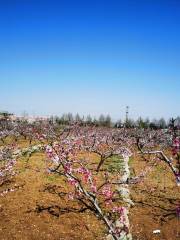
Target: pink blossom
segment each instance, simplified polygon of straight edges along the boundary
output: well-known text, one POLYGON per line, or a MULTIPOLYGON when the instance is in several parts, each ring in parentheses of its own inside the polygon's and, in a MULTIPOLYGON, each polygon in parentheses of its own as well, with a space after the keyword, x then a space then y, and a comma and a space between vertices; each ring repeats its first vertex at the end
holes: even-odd
POLYGON ((123 208, 125 207, 114 207, 113 210, 113 212, 116 212, 120 214, 123 214, 125 209, 123 208))
POLYGON ((68 181, 72 186, 78 185, 77 184, 78 182, 74 179, 73 178, 69 178, 68 181))
POLYGON ((105 199, 112 199, 114 193, 113 192, 110 187, 110 185, 106 185, 103 189, 101 193, 103 193, 101 194, 105 196, 105 199))
POLYGON ((70 163, 69 162, 65 164, 64 167, 65 173, 69 173, 68 174, 72 173, 72 167, 70 163))
POLYGON ((93 183, 91 186, 91 191, 95 193, 97 193, 97 188, 93 183))

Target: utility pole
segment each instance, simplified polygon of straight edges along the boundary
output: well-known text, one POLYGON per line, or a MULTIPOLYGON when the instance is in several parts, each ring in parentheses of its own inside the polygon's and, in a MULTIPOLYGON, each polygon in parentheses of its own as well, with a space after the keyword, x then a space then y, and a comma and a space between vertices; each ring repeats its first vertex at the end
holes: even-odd
POLYGON ((126 121, 125 119, 126 123, 126 128, 128 124, 129 114, 129 106, 126 106, 126 121))

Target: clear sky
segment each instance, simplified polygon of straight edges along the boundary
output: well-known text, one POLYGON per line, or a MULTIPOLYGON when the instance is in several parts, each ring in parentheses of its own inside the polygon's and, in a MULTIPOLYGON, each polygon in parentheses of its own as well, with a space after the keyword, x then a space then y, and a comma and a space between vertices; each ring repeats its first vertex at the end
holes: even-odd
POLYGON ((111 115, 113 119, 123 118, 125 114, 125 105, 130 106, 130 116, 136 118, 140 116, 144 117, 157 118, 163 116, 167 118, 180 115, 180 0, 116 0, 103 1, 93 0, 73 1, 63 0, 0 0, 0 109, 20 114, 25 110, 31 115, 40 115, 61 114, 65 112, 80 113, 78 114, 97 116, 102 113, 111 115))

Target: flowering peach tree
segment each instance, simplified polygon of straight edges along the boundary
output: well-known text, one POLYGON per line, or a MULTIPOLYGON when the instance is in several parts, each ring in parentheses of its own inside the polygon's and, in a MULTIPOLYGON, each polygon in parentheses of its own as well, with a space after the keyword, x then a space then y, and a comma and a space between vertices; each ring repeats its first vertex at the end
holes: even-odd
POLYGON ((131 236, 129 232, 129 225, 126 218, 126 209, 122 203, 122 197, 115 184, 120 184, 120 182, 116 181, 114 175, 113 177, 106 171, 98 175, 95 169, 93 170, 87 155, 93 152, 97 153, 101 147, 110 147, 110 152, 107 156, 112 156, 112 151, 115 151, 115 154, 124 155, 129 154, 126 148, 124 149, 121 148, 119 152, 117 150, 117 145, 113 150, 113 143, 110 144, 111 138, 109 137, 101 139, 101 134, 89 129, 89 136, 86 128, 84 131, 81 129, 73 128, 69 134, 64 138, 62 134, 58 139, 58 140, 46 146, 46 153, 51 164, 49 171, 64 177, 71 188, 71 190, 68 195, 68 198, 77 200, 84 208, 89 210, 102 221, 103 221, 111 237, 116 240, 123 239, 131 239, 131 236), (83 157, 80 156, 84 153, 83 157))
POLYGON ((136 135, 137 145, 140 152, 140 154, 148 156, 154 155, 160 160, 164 161, 172 172, 176 180, 178 186, 180 186, 180 136, 178 135, 178 131, 175 131, 171 129, 170 129, 166 131, 161 130, 153 131, 147 130, 149 131, 144 131, 136 135))

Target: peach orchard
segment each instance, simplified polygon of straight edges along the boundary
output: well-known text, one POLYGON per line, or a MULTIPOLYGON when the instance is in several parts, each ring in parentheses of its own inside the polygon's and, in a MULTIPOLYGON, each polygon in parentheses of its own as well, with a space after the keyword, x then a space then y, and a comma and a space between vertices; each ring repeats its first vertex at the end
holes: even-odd
MULTIPOLYGON (((152 168, 158 166, 159 161, 163 161, 167 165, 168 169, 173 175, 178 186, 180 186, 180 138, 179 131, 173 126, 166 130, 136 129, 137 128, 129 129, 125 128, 117 129, 101 127, 85 126, 80 126, 77 122, 65 127, 61 128, 55 124, 47 121, 28 123, 24 121, 14 121, 4 120, 0 126, 0 139, 1 143, 0 150, 0 184, 1 188, 6 185, 6 182, 11 180, 18 172, 15 167, 20 156, 25 155, 29 157, 34 153, 42 150, 46 155, 47 172, 52 175, 55 174, 64 179, 65 183, 69 186, 69 192, 67 196, 68 201, 78 201, 79 211, 89 211, 99 220, 100 224, 104 224, 107 230, 106 238, 115 240, 128 239, 132 239, 131 226, 128 216, 130 209, 134 204, 130 197, 129 186, 140 182, 148 175, 152 168), (129 159, 133 158, 134 154, 142 155, 146 163, 146 168, 137 176, 132 176, 130 172, 129 163, 129 159), (108 171, 105 167, 106 161, 114 156, 118 157, 122 166, 115 171, 108 171), (17 143, 19 138, 23 138, 29 141, 29 147, 25 148, 20 148, 17 143), (92 162, 91 157, 94 153, 98 160, 92 162), (12 142, 6 140, 10 138, 12 142)), ((10 191, 14 191, 17 189, 3 189, 0 193, 1 198, 10 191)), ((176 208, 176 212, 177 218, 180 218, 180 202, 176 208)))

